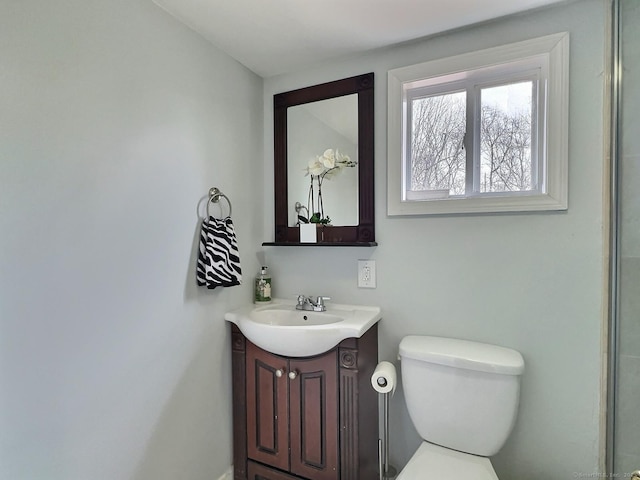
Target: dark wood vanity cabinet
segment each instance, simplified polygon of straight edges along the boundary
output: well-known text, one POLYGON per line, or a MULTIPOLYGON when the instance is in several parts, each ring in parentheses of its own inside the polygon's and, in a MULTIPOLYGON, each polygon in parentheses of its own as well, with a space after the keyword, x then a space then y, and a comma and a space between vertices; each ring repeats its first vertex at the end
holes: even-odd
POLYGON ((318 356, 302 358, 287 358, 264 351, 245 338, 236 326, 232 325, 234 444, 234 480, 367 480, 377 478, 378 420, 377 394, 370 385, 370 378, 377 364, 377 324, 359 338, 346 339, 335 348, 318 356))
POLYGON ((329 480, 336 478, 338 455, 338 411, 337 354, 335 350, 316 357, 299 359, 289 359, 268 353, 248 341, 246 345, 247 445, 247 454, 250 458, 306 478, 329 480))

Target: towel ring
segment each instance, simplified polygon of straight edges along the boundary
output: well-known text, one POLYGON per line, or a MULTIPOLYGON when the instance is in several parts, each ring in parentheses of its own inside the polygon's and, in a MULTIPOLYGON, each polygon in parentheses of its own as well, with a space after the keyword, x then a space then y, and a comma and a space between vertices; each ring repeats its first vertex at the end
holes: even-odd
POLYGON ((222 197, 227 201, 229 208, 229 218, 232 214, 232 206, 230 201, 228 197, 217 188, 212 186, 209 191, 209 198, 207 202, 207 218, 211 217, 209 209, 211 203, 218 203, 220 198, 222 197))

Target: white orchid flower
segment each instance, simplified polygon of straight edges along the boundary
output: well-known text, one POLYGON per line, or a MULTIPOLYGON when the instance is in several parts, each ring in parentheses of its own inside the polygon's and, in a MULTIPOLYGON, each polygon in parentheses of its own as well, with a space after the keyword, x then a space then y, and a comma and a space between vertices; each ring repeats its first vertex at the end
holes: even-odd
POLYGON ((336 164, 336 158, 332 149, 326 149, 321 158, 323 165, 328 169, 334 168, 336 164))
POLYGON ((351 162, 350 157, 347 155, 340 154, 339 159, 340 163, 344 165, 349 165, 351 162))
POLYGON ((324 172, 325 168, 323 162, 320 157, 317 157, 317 158, 309 161, 308 168, 308 173, 315 176, 320 175, 324 172))
POLYGON ((318 156, 314 159, 310 160, 306 169, 304 169, 306 176, 310 175, 323 178, 330 178, 340 173, 340 171, 346 167, 353 167, 357 165, 357 161, 352 161, 349 156, 342 154, 336 147, 335 151, 332 149, 326 149, 321 156, 318 156))

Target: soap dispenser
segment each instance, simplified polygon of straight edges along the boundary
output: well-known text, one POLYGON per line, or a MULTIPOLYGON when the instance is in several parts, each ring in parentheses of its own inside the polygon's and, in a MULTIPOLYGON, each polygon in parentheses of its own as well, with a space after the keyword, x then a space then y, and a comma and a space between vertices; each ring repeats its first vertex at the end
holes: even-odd
POLYGON ((263 303, 270 303, 272 299, 271 296, 271 284, 272 280, 270 275, 267 272, 268 266, 262 266, 259 274, 255 277, 254 299, 254 303, 258 304, 263 303))

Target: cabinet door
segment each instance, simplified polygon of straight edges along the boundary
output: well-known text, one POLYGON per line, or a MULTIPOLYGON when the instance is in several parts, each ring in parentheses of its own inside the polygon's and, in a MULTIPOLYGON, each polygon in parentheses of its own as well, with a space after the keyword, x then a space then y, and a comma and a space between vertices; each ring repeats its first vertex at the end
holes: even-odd
POLYGON ((290 359, 289 367, 291 376, 289 377, 290 399, 290 435, 291 463, 290 472, 312 480, 335 480, 339 477, 338 468, 338 395, 337 370, 337 352, 334 350, 319 357, 299 359, 290 359))
POLYGON ((247 457, 274 466, 283 470, 289 470, 289 460, 288 385, 287 366, 286 359, 261 350, 250 342, 247 342, 246 354, 247 422, 247 457))

